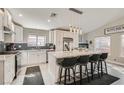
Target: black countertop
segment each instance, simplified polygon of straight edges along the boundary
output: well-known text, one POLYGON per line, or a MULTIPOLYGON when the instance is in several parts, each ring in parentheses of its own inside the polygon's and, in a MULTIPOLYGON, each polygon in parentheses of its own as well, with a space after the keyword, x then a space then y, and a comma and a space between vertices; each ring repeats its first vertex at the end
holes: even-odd
POLYGON ((3 51, 5 52, 0 52, 0 55, 4 55, 17 54, 21 52, 17 51, 3 51))

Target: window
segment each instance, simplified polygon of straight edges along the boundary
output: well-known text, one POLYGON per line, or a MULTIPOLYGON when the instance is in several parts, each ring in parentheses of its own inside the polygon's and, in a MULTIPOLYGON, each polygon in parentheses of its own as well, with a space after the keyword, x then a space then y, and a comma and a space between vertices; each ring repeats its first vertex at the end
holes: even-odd
POLYGON ((36 46, 37 45, 36 42, 37 42, 36 35, 29 35, 28 38, 28 46, 36 46))
POLYGON ((28 46, 45 46, 46 42, 46 36, 41 36, 33 35, 29 35, 28 38, 28 46))
POLYGON ((124 56, 124 35, 122 35, 121 38, 121 56, 124 56))
POLYGON ((110 37, 99 37, 95 38, 95 44, 94 42, 95 46, 95 50, 105 50, 109 52, 110 52, 110 37))
POLYGON ((37 45, 40 46, 45 46, 46 42, 46 37, 44 36, 38 36, 38 40, 37 45))

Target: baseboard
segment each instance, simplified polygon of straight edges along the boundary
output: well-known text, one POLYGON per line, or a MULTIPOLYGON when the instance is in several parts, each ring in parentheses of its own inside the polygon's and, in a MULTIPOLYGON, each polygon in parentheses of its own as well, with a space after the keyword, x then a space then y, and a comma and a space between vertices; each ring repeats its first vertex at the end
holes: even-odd
POLYGON ((124 67, 124 63, 116 61, 107 60, 108 63, 113 64, 124 67))

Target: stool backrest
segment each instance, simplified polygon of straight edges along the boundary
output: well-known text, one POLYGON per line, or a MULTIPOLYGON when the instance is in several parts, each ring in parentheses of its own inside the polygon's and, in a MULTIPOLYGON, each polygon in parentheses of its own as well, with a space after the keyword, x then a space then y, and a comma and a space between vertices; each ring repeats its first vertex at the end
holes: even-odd
POLYGON ((100 55, 100 59, 104 59, 103 60, 107 59, 108 55, 108 53, 103 53, 100 55))
POLYGON ((62 64, 66 66, 70 66, 75 65, 77 61, 77 57, 73 57, 69 58, 64 58, 64 61, 63 59, 62 64))
POLYGON ((89 61, 90 59, 90 62, 95 62, 99 60, 100 58, 100 54, 94 54, 90 57, 89 61))
POLYGON ((78 58, 78 62, 84 64, 88 63, 89 61, 89 55, 83 55, 85 56, 81 56, 78 58))

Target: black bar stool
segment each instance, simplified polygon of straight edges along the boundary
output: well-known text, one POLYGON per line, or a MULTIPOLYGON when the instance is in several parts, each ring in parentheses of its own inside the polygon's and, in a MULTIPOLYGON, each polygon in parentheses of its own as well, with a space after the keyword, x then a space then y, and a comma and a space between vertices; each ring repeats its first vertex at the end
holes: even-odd
MULTIPOLYGON (((94 55, 90 56, 89 61, 91 64, 91 77, 93 80, 95 70, 95 66, 96 66, 98 62, 98 67, 99 65, 100 54, 92 54, 94 55)), ((99 66, 98 68, 98 70, 99 70, 99 66)), ((99 76, 99 73, 98 74, 99 76)), ((99 72, 99 71, 98 71, 98 72, 99 72)))
MULTIPOLYGON (((102 53, 100 56, 99 63, 100 61, 101 69, 101 77, 103 74, 103 64, 102 63, 104 62, 106 74, 108 74, 107 67, 106 60, 108 56, 108 53, 102 53)), ((98 71, 99 71, 99 70, 98 69, 98 71)))
POLYGON ((82 84, 82 67, 84 66, 85 67, 85 71, 87 76, 88 82, 91 81, 89 79, 89 75, 87 65, 89 61, 89 55, 83 55, 85 56, 80 56, 77 61, 77 64, 80 68, 80 84, 82 84))
POLYGON ((66 86, 67 81, 66 83, 67 77, 67 75, 70 82, 70 77, 73 77, 74 83, 75 84, 76 84, 75 81, 75 72, 74 68, 77 61, 77 57, 73 57, 71 58, 64 58, 61 62, 57 63, 59 66, 59 77, 60 81, 59 79, 59 85, 61 82, 61 78, 63 77, 62 74, 63 69, 65 69, 64 78, 64 83, 66 86), (70 68, 72 70, 73 74, 73 76, 70 76, 70 68), (67 73, 68 70, 68 75, 67 73))

